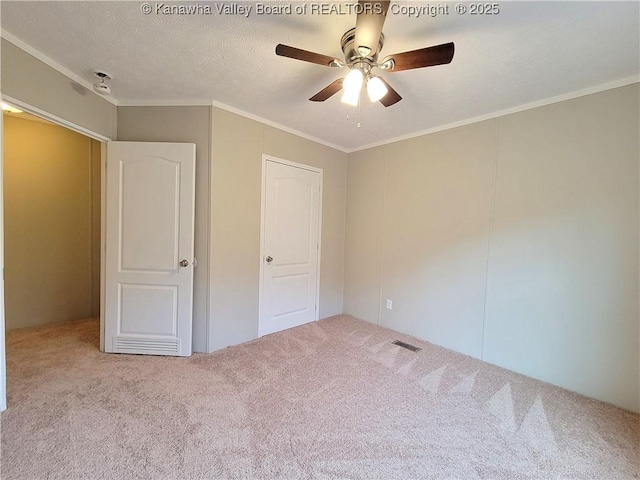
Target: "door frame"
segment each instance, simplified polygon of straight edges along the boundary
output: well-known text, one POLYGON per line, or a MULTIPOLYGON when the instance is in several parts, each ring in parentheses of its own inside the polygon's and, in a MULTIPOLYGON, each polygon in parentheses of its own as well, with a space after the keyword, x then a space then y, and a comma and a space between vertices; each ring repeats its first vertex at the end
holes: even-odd
MULTIPOLYGON (((26 112, 37 116, 57 125, 76 132, 100 142, 101 148, 101 162, 100 166, 101 170, 100 221, 101 234, 100 241, 100 314, 100 351, 104 353, 104 310, 105 306, 104 301, 106 282, 105 284, 106 240, 106 175, 107 145, 112 139, 103 135, 85 128, 12 97, 5 95, 0 95, 2 99, 26 112)), ((2 308, 4 313, 4 289, 2 292, 3 299, 2 308)), ((5 195, 2 191, 2 201, 5 195)), ((2 329, 4 333, 5 328, 3 325, 2 329)), ((4 262, 2 266, 4 269, 4 262)))
MULTIPOLYGON (((4 128, 3 121, 4 113, 0 118, 0 267, 2 271, 0 278, 0 412, 4 411, 7 407, 6 388, 6 352, 5 329, 5 324, 4 279, 4 190, 3 186, 4 182, 3 176, 4 172, 3 155, 4 150, 3 145, 4 140, 3 137, 4 128)), ((3 97, 0 91, 0 99, 3 97)))
POLYGON ((260 323, 264 306, 263 283, 265 247, 265 237, 264 233, 265 227, 266 195, 266 172, 267 162, 272 162, 313 172, 319 174, 319 189, 320 187, 318 207, 319 208, 318 217, 318 243, 316 293, 316 309, 314 322, 319 320, 320 304, 320 279, 322 243, 322 222, 323 200, 323 169, 300 163, 287 160, 270 155, 262 154, 261 196, 261 212, 260 235, 259 275, 259 291, 258 314, 256 329, 256 338, 260 338, 260 323))
MULTIPOLYGON (((101 228, 100 251, 101 255, 100 268, 100 352, 104 352, 104 304, 105 280, 106 214, 106 152, 107 144, 111 139, 103 135, 80 126, 13 97, 0 93, 0 98, 28 113, 44 119, 52 123, 84 135, 100 142, 101 146, 101 228)), ((6 352, 4 308, 4 285, 3 280, 0 284, 0 389, 0 411, 6 408, 6 352)), ((0 240, 0 267, 4 270, 4 243, 0 240)), ((4 191, 0 182, 0 212, 4 207, 4 191)), ((3 153, 0 149, 0 181, 3 177, 3 153)), ((0 235, 4 230, 4 219, 0 214, 0 235)), ((4 130, 0 127, 0 144, 2 146, 4 130)))

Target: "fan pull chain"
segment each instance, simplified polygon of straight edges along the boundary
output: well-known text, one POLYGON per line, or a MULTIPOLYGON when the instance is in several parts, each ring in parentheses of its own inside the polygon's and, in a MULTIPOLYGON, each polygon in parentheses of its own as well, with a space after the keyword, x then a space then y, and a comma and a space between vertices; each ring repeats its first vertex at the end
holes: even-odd
MULTIPOLYGON (((359 102, 358 106, 358 110, 357 121, 358 119, 356 126, 357 128, 361 128, 362 125, 361 120, 361 105, 359 102)), ((345 107, 346 116, 346 120, 350 122, 349 108, 347 107, 345 107)))

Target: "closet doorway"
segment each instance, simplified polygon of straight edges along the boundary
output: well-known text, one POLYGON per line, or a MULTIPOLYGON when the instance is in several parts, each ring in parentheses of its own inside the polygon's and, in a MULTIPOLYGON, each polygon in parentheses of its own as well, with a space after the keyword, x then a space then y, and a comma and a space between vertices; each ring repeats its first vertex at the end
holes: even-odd
POLYGON ((4 160, 5 306, 6 331, 50 324, 83 320, 94 321, 96 336, 99 340, 100 290, 101 164, 101 142, 28 113, 3 111, 4 160))

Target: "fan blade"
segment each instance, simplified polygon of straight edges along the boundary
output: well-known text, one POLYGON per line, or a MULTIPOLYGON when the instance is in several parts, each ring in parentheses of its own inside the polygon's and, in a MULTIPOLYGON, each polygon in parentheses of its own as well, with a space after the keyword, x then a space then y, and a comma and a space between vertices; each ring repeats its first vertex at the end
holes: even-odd
POLYGON ((388 82, 381 77, 379 77, 382 81, 386 86, 389 92, 379 101, 386 107, 391 106, 399 102, 402 98, 389 84, 388 82))
POLYGON ((384 59, 383 63, 389 60, 393 60, 394 66, 388 71, 399 71, 439 65, 451 63, 454 53, 454 42, 440 45, 406 52, 392 55, 384 59))
POLYGON ((333 57, 328 56, 316 53, 281 44, 278 44, 276 48, 276 54, 281 56, 326 66, 332 66, 336 61, 339 65, 339 61, 333 57))
POLYGON ((318 102, 322 102, 326 100, 338 92, 343 88, 343 78, 341 78, 336 80, 323 89, 315 95, 308 100, 318 102))
POLYGON ((355 45, 356 50, 365 56, 372 55, 376 53, 386 16, 389 7, 390 1, 367 1, 359 0, 359 13, 356 20, 355 45), (360 46, 370 50, 367 54, 359 50, 360 46))

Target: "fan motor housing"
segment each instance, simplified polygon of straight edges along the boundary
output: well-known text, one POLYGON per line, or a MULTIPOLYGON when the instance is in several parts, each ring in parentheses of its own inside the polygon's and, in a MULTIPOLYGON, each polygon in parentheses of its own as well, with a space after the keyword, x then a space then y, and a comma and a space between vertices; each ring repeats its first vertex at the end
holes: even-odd
POLYGON ((376 63, 378 56, 384 45, 384 34, 381 33, 377 49, 364 56, 358 51, 355 45, 355 35, 356 29, 352 28, 343 35, 341 41, 341 46, 347 63, 351 63, 359 59, 365 59, 372 63, 376 63))

